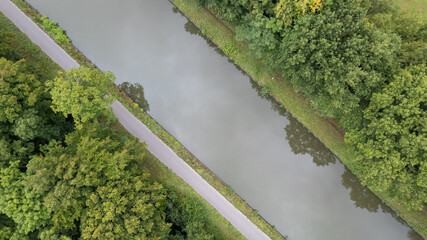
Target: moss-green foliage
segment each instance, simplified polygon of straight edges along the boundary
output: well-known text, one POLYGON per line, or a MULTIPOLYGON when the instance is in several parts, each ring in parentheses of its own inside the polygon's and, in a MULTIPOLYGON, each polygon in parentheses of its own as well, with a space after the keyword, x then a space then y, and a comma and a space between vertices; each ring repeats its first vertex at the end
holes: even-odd
POLYGON ((64 30, 60 28, 56 22, 49 20, 46 16, 42 16, 44 17, 41 17, 42 25, 43 29, 48 32, 48 34, 52 36, 56 42, 60 43, 58 44, 63 44, 71 42, 70 41, 70 39, 65 35, 64 30))
POLYGON ((362 181, 377 191, 386 191, 396 201, 400 202, 410 209, 422 210, 427 197, 427 133, 426 129, 427 123, 427 84, 426 65, 408 68, 396 75, 391 83, 381 91, 374 94, 369 105, 364 111, 364 125, 359 129, 352 130, 346 135, 347 139, 355 145, 362 154, 358 161, 357 167, 362 173, 362 181))
POLYGON ((42 92, 42 84, 35 76, 27 71, 25 63, 25 59, 17 62, 9 61, 4 58, 0 58, 0 70, 1 68, 0 77, 0 122, 8 122, 12 123, 16 121, 22 111, 34 106, 38 97, 42 92))
POLYGON ((233 41, 231 41, 224 46, 223 50, 225 54, 226 55, 228 56, 230 60, 235 61, 235 64, 238 64, 239 55, 238 51, 235 46, 235 42, 233 41))
POLYGON ((4 214, 0 214, 0 239, 10 239, 15 231, 15 224, 13 220, 9 218, 5 215, 4 214))
POLYGON ((367 16, 369 21, 378 28, 383 31, 393 33, 397 35, 401 38, 402 44, 399 50, 398 58, 397 60, 404 66, 423 64, 427 64, 427 22, 420 13, 413 10, 399 11, 393 4, 391 0, 372 1, 370 0, 358 0, 360 6, 367 10, 367 16))
POLYGON ((41 196, 43 205, 50 214, 48 221, 41 234, 41 238, 58 238, 64 235, 68 237, 79 236, 83 239, 97 239, 114 238, 141 239, 145 238, 160 239, 167 235, 169 226, 165 221, 165 215, 162 211, 165 197, 163 187, 157 183, 152 183, 147 172, 140 167, 139 163, 144 155, 144 147, 135 140, 120 141, 122 138, 100 124, 86 124, 83 128, 67 136, 63 145, 53 141, 43 149, 44 154, 33 158, 29 163, 25 178, 22 183, 28 191, 41 196))

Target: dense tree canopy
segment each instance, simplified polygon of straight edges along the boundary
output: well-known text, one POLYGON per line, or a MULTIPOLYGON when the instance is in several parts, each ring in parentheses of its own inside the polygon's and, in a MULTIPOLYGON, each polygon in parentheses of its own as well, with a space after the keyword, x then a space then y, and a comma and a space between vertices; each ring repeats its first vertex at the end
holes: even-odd
POLYGON ((68 232, 69 237, 81 234, 82 239, 94 239, 117 238, 140 239, 148 238, 153 239, 164 237, 168 232, 168 228, 162 208, 165 196, 160 184, 151 182, 148 175, 137 165, 144 155, 144 148, 134 140, 122 143, 115 139, 110 138, 108 131, 102 130, 99 124, 91 124, 67 136, 64 145, 53 142, 44 149, 45 154, 34 158, 29 162, 26 176, 23 185, 36 194, 43 197, 43 204, 51 215, 49 224, 43 234, 59 237, 68 232))
POLYGON ((325 8, 317 14, 308 14, 304 17, 297 20, 293 28, 284 31, 281 46, 282 51, 277 62, 277 69, 283 73, 284 77, 290 80, 295 88, 300 91, 316 105, 326 116, 338 118, 345 127, 351 126, 356 119, 360 119, 359 109, 363 109, 369 100, 372 93, 380 89, 387 80, 387 76, 391 74, 394 66, 395 54, 400 44, 398 37, 378 30, 369 26, 365 19, 364 11, 350 1, 338 1, 325 8))
POLYGON ((31 69, 27 65, 25 59, 14 62, 0 57, 0 122, 1 126, 0 131, 0 142, 2 143, 0 147, 0 167, 5 167, 11 161, 20 161, 21 168, 25 166, 28 161, 28 157, 37 150, 40 144, 45 144, 52 139, 60 139, 64 133, 68 132, 72 127, 72 123, 68 121, 62 116, 53 112, 50 107, 51 103, 49 95, 45 91, 44 85, 37 75, 33 74, 31 69))
POLYGON ((338 118, 346 127, 353 123, 354 119, 360 118, 360 109, 369 101, 371 94, 382 87, 393 68, 396 52, 401 44, 397 36, 385 33, 369 26, 364 10, 351 1, 331 1, 326 2, 324 8, 316 14, 312 12, 295 20, 294 25, 281 30, 270 27, 269 18, 251 19, 237 28, 237 37, 247 42, 250 49, 255 56, 263 59, 274 69, 281 72, 292 84, 296 89, 300 91, 308 98, 327 116, 338 118))

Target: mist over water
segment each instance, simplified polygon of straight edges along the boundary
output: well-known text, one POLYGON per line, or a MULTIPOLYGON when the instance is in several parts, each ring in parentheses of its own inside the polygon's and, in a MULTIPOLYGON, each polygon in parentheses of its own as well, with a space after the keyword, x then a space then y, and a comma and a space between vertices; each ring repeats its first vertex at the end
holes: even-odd
POLYGON ((78 48, 101 69, 113 71, 117 78, 116 83, 127 90, 130 96, 147 111, 197 157, 282 233, 292 239, 358 240, 363 239, 385 240, 422 239, 400 219, 371 192, 362 186, 356 177, 317 139, 294 118, 270 98, 262 97, 259 87, 237 67, 231 63, 215 45, 205 38, 195 26, 184 17, 167 0, 129 0, 125 1, 111 0, 27 0, 38 10, 60 24, 78 48))

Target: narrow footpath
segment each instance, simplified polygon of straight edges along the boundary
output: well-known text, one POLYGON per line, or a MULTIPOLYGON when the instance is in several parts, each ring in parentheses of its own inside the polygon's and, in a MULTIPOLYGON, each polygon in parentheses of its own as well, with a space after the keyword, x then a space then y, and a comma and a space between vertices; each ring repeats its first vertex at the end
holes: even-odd
MULTIPOLYGON (((141 122, 126 109, 119 101, 115 101, 111 106, 120 123, 133 135, 138 138, 141 142, 145 142, 149 151, 187 183, 202 197, 208 202, 238 230, 247 238, 253 240, 271 239, 256 226, 217 191, 209 184, 195 171, 179 157, 141 122)), ((41 29, 16 6, 9 0, 0 0, 0 11, 8 18, 53 60, 65 70, 73 68, 78 68, 79 64, 58 45, 41 29)))

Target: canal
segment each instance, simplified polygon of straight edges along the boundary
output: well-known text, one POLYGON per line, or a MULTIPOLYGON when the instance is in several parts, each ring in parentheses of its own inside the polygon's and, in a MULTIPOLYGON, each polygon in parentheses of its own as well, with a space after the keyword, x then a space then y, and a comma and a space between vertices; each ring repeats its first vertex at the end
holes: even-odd
POLYGON ((357 178, 320 142, 294 118, 270 99, 263 97, 255 83, 231 62, 208 40, 167 0, 27 0, 35 8, 65 29, 76 47, 100 68, 114 72, 117 78, 116 83, 133 87, 133 97, 137 97, 142 84, 149 107, 149 113, 197 157, 282 233, 292 239, 358 240, 363 239, 385 240, 422 239, 374 195, 360 184, 357 178))

